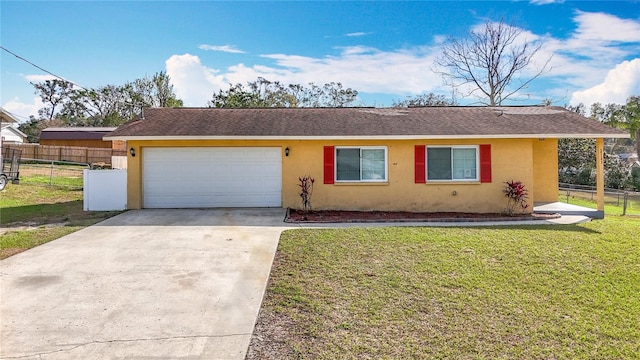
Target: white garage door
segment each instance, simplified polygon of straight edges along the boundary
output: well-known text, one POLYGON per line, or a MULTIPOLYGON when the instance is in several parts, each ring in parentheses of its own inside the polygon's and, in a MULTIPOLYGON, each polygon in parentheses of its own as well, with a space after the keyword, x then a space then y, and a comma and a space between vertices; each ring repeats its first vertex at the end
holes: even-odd
POLYGON ((143 148, 143 199, 145 208, 188 208, 211 207, 281 207, 282 171, 281 148, 263 147, 224 148, 220 147, 202 147, 198 148, 143 148))

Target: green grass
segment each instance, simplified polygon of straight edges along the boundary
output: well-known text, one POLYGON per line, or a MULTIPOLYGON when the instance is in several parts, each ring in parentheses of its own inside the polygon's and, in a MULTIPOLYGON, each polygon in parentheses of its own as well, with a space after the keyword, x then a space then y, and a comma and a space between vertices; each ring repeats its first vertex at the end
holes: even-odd
POLYGON ((37 175, 33 174, 35 175, 21 176, 20 181, 23 183, 62 186, 83 189, 83 177, 75 177, 55 176, 51 177, 46 175, 37 175))
POLYGON ((278 337, 295 353, 294 358, 333 359, 461 358, 485 359, 594 358, 640 358, 640 219, 611 216, 604 220, 579 225, 478 228, 381 228, 286 231, 281 237, 261 315, 275 316, 285 333, 278 337))
MULTIPOLYGON (((596 201, 590 199, 590 195, 574 192, 569 198, 568 203, 570 204, 592 208, 596 209, 597 205, 596 201)), ((605 215, 623 215, 623 201, 621 197, 619 205, 616 198, 609 197, 605 199, 605 215)), ((636 216, 640 215, 640 200, 636 195, 628 199, 626 214, 636 216)), ((560 191, 559 201, 567 203, 567 198, 566 193, 560 191)))
POLYGON ((65 165, 58 163, 53 165, 44 163, 25 163, 20 165, 20 182, 24 184, 29 184, 50 185, 70 187, 82 189, 83 185, 83 170, 87 168, 86 166, 74 165, 65 165))
POLYGON ((64 187, 22 184, 18 185, 10 184, 0 193, 0 225, 8 231, 0 236, 0 259, 39 245, 98 222, 119 213, 120 212, 83 212, 83 190, 64 187))
POLYGON ((0 260, 10 256, 59 238, 84 228, 86 226, 75 226, 65 225, 67 226, 49 227, 42 226, 31 230, 25 230, 11 231, 4 234, 0 235, 0 260))

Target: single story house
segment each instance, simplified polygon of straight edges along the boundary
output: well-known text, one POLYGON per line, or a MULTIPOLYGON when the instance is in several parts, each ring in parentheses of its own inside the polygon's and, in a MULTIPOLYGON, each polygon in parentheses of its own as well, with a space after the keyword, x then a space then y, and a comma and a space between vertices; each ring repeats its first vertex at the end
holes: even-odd
MULTIPOLYGON (((603 138, 624 138, 629 134, 560 107, 536 106, 490 107, 454 107, 376 108, 263 108, 241 109, 197 108, 155 108, 146 110, 144 116, 122 125, 104 139, 128 141, 127 208, 274 207, 301 208, 298 177, 309 175, 315 179, 312 200, 313 209, 494 213, 505 211, 504 182, 510 180, 521 181, 529 191, 529 203, 554 202, 558 200, 558 138, 597 138, 599 160, 603 158, 603 138)), ((603 190, 602 161, 598 162, 599 178, 603 190)))
POLYGON ((17 118, 7 111, 0 107, 0 135, 2 143, 11 144, 19 144, 27 142, 27 135, 19 130, 19 123, 17 118))
POLYGON ((0 135, 2 138, 2 143, 7 144, 21 144, 27 142, 27 135, 18 129, 18 127, 12 124, 4 124, 4 122, 1 126, 0 135))
POLYGON ((633 163, 638 162, 639 158, 637 153, 624 153, 618 155, 619 159, 630 164, 635 164, 633 163))
POLYGON ((123 150, 127 147, 124 141, 117 141, 103 140, 103 137, 117 128, 114 127, 52 127, 41 130, 39 143, 42 145, 65 146, 96 148, 111 148, 119 150, 123 150))

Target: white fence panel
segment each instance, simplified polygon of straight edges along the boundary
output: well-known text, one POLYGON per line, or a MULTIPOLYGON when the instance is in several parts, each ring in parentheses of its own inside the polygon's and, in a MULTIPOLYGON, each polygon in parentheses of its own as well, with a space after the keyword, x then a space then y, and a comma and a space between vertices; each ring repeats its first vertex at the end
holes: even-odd
POLYGON ((84 170, 84 205, 83 207, 85 211, 112 211, 125 210, 127 201, 127 174, 126 170, 84 170))
POLYGON ((122 169, 126 170, 127 168, 127 156, 112 156, 111 159, 112 169, 122 169))

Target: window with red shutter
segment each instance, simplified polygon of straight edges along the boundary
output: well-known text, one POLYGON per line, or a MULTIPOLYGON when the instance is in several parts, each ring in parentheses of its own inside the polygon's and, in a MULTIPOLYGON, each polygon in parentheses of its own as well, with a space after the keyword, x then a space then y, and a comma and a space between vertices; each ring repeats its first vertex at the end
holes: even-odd
POLYGON ((462 181, 475 182, 491 182, 491 154, 490 145, 435 145, 425 146, 417 145, 415 148, 415 182, 418 183, 435 181, 440 182, 462 181))

